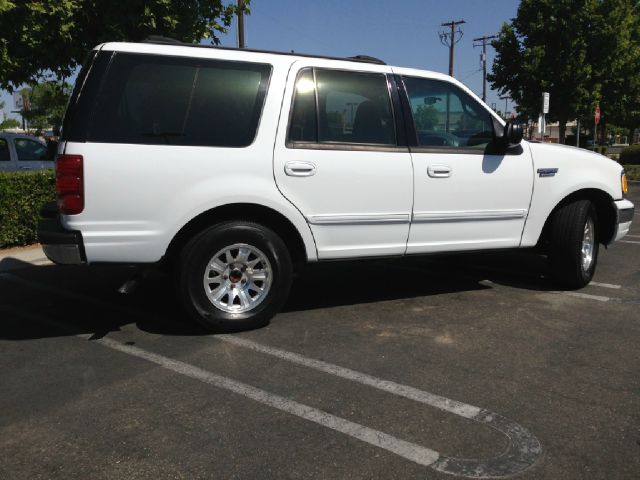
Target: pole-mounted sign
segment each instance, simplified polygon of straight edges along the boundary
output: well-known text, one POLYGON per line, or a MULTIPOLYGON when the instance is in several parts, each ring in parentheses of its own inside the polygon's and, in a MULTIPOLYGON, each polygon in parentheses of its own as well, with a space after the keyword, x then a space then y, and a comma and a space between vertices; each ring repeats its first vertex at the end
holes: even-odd
POLYGON ((549 106, 550 96, 549 92, 543 92, 542 105, 543 103, 542 113, 544 114, 548 114, 549 112, 549 106))
POLYGON ((594 119, 596 125, 599 125, 601 118, 601 113, 599 105, 597 105, 595 111, 594 119))

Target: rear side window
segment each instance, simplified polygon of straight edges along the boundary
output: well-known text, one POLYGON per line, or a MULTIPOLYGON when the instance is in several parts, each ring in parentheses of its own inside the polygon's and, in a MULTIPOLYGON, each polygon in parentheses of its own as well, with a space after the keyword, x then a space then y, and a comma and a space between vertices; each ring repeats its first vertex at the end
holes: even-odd
POLYGON ((96 105, 89 131, 88 140, 96 142, 233 147, 247 147, 255 137, 271 71, 271 65, 175 57, 167 57, 118 53, 113 59, 96 105))
POLYGON ((51 160, 46 146, 33 140, 21 138, 14 139, 15 148, 17 153, 18 161, 32 161, 51 160))
POLYGON ((0 139, 0 161, 11 161, 8 143, 5 139, 0 139))
POLYGON ((289 129, 289 141, 331 144, 357 144, 395 146, 396 141, 394 120, 387 80, 385 74, 322 69, 305 69, 297 77, 289 129))

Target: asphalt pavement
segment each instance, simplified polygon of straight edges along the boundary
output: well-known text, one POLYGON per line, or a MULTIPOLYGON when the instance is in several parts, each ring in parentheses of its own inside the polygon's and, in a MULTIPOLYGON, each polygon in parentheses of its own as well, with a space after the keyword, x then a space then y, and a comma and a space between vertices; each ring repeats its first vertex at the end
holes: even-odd
MULTIPOLYGON (((595 282, 580 291, 557 291, 547 277, 545 258, 517 252, 458 255, 315 265, 295 280, 288 305, 266 328, 232 335, 209 335, 190 322, 181 311, 169 280, 152 274, 129 296, 116 291, 135 271, 125 267, 58 267, 47 262, 37 248, 4 252, 0 265, 0 479, 265 479, 451 479, 460 478, 585 479, 640 479, 640 216, 636 213, 629 237, 601 251, 595 282)), ((629 199, 640 205, 640 184, 633 184, 629 199)))

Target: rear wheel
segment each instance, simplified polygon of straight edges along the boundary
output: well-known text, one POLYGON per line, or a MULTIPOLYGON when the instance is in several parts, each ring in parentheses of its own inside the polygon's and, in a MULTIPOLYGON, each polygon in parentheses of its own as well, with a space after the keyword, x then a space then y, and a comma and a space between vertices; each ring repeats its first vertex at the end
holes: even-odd
POLYGON ((549 262, 554 279, 564 288, 581 288, 587 285, 593 278, 596 268, 599 250, 596 209, 589 200, 577 200, 562 206, 554 213, 551 226, 551 242, 549 254, 549 262))
POLYGON ((264 226, 250 222, 233 221, 213 226, 200 233, 185 246, 181 255, 178 280, 181 298, 185 308, 195 320, 209 329, 222 332, 237 331, 265 326, 282 306, 286 300, 291 285, 292 267, 290 255, 282 240, 271 230, 264 226))

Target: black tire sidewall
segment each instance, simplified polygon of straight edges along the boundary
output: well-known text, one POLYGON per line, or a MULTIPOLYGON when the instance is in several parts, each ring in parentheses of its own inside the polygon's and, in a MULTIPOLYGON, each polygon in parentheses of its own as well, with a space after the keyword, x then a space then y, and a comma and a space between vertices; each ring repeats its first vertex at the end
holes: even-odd
POLYGON ((565 205, 556 212, 553 227, 553 236, 549 258, 555 279, 561 286, 569 288, 581 288, 589 283, 595 274, 599 250, 599 235, 596 209, 592 202, 585 200, 578 200, 565 205), (584 236, 584 228, 589 218, 593 221, 595 238, 593 252, 593 259, 589 269, 585 271, 582 266, 582 243, 584 236))
POLYGON ((273 231, 261 225, 248 222, 227 222, 206 229, 185 246, 180 263, 179 286, 185 307, 193 318, 207 328, 219 331, 239 331, 266 325, 272 316, 276 314, 286 300, 291 284, 292 270, 289 252, 280 238, 273 231), (267 296, 255 309, 241 313, 227 313, 214 306, 207 297, 203 285, 203 280, 206 267, 215 253, 228 246, 241 243, 256 247, 266 255, 272 267, 272 282, 267 296))

